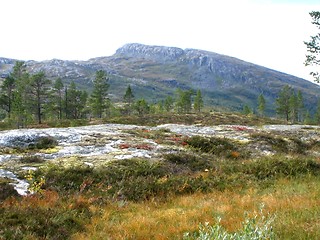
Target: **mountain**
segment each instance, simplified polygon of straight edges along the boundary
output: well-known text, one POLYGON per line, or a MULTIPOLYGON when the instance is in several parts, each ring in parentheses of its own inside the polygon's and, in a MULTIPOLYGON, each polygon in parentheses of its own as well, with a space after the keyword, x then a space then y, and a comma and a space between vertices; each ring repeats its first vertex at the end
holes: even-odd
MULTIPOLYGON (((201 90, 205 100, 208 105, 230 108, 236 110, 241 110, 245 104, 255 108, 259 94, 263 93, 267 102, 267 110, 271 113, 274 108, 274 101, 283 86, 290 85, 295 89, 302 91, 306 106, 313 111, 316 105, 317 99, 320 94, 320 87, 306 80, 231 57, 203 50, 189 49, 182 49, 174 47, 151 46, 135 43, 131 43, 119 48, 113 56, 94 58, 87 61, 65 61, 56 59, 38 62, 34 61, 25 61, 30 72, 45 71, 48 78, 54 79, 61 77, 67 84, 72 80, 84 88, 88 89, 92 88, 92 80, 97 70, 104 70, 109 74, 110 82, 110 96, 115 100, 121 100, 126 88, 130 83, 137 99, 143 97, 150 101, 155 102, 175 93, 176 88, 201 90)), ((0 76, 4 76, 9 73, 14 65, 16 60, 0 58, 0 76)))

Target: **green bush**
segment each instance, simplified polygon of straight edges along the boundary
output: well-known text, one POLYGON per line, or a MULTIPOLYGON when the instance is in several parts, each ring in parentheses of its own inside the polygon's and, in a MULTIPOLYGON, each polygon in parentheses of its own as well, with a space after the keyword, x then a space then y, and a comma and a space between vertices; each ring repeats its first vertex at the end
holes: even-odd
POLYGON ((50 127, 71 127, 84 126, 89 125, 89 120, 87 119, 59 119, 61 120, 47 121, 46 124, 50 127))
POLYGON ((36 140, 35 144, 30 144, 28 147, 28 149, 32 150, 35 149, 45 149, 52 148, 58 145, 58 144, 57 140, 50 136, 43 136, 36 140))
POLYGON ((84 230, 84 222, 91 217, 82 214, 73 209, 68 210, 60 207, 49 208, 49 209, 38 207, 31 207, 23 208, 14 206, 4 208, 0 208, 0 239, 26 239, 26 236, 33 237, 27 239, 69 239, 75 233, 84 230))
POLYGON ((41 177, 44 177, 46 181, 43 187, 46 189, 51 189, 55 190, 59 192, 73 192, 78 191, 82 183, 90 178, 95 178, 98 182, 101 178, 94 172, 93 168, 86 166, 81 166, 63 167, 55 165, 50 165, 46 168, 41 168, 33 173, 35 174, 36 180, 40 180, 41 177))
POLYGON ((228 232, 221 224, 221 218, 218 218, 216 224, 211 226, 207 223, 199 225, 199 230, 192 233, 188 232, 184 234, 183 239, 186 240, 241 240, 271 240, 276 239, 276 235, 273 230, 272 225, 274 218, 262 216, 256 216, 252 218, 247 217, 242 224, 242 228, 236 232, 228 232))
POLYGON ((275 156, 270 158, 263 158, 255 161, 249 162, 243 165, 242 166, 242 171, 243 173, 252 175, 258 179, 262 180, 267 179, 283 177, 294 177, 300 175, 307 174, 311 174, 315 175, 319 174, 320 170, 320 164, 313 160, 308 158, 304 159, 298 158, 290 158, 283 156, 275 156))
POLYGON ((208 169, 214 168, 214 162, 206 157, 202 157, 198 155, 197 156, 195 155, 183 153, 176 153, 174 154, 168 154, 164 155, 164 159, 169 162, 175 164, 180 165, 181 170, 182 169, 186 167, 193 171, 202 171, 208 169))
POLYGON ((110 162, 105 166, 94 168, 86 166, 68 167, 64 167, 53 165, 47 168, 41 168, 34 173, 35 181, 39 182, 43 178, 45 179, 43 188, 48 189, 52 189, 64 194, 77 193, 81 193, 106 199, 120 199, 136 201, 149 199, 154 197, 161 198, 177 194, 187 194, 197 192, 209 192, 214 189, 219 190, 231 189, 233 188, 242 189, 267 183, 281 177, 294 177, 309 174, 317 175, 320 171, 320 164, 311 159, 288 158, 281 156, 274 156, 270 158, 265 158, 254 161, 232 161, 228 159, 218 160, 213 161, 206 157, 179 153, 181 154, 170 154, 164 156, 165 160, 159 161, 140 159, 117 160, 110 162))
POLYGON ((236 143, 235 143, 231 140, 223 138, 207 138, 199 136, 194 136, 186 140, 187 144, 194 149, 201 152, 208 153, 220 156, 229 156, 232 151, 237 151, 238 147, 236 143))
POLYGON ((264 133, 255 133, 250 136, 255 140, 253 141, 261 141, 266 142, 266 143, 271 145, 273 149, 279 153, 290 153, 305 154, 307 150, 313 147, 316 143, 312 142, 308 144, 303 142, 299 139, 295 137, 290 137, 285 140, 283 137, 279 136, 274 136, 270 134, 264 133))
POLYGON ((10 184, 7 180, 3 179, 0 179, 0 203, 6 199, 10 197, 15 197, 19 196, 17 192, 14 188, 14 186, 10 184))
POLYGON ((25 163, 40 163, 44 162, 44 160, 41 156, 35 155, 26 155, 22 156, 19 160, 20 162, 25 163))

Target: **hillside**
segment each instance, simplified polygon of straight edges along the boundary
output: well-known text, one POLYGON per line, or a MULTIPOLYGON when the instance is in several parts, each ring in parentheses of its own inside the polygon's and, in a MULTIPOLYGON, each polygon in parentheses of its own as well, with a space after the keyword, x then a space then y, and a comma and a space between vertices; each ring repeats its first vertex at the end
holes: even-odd
MULTIPOLYGON (((73 80, 81 86, 90 89, 95 71, 102 69, 107 71, 110 77, 110 96, 115 100, 121 99, 128 84, 130 83, 137 99, 143 97, 150 101, 155 102, 165 98, 169 94, 174 94, 176 88, 189 89, 201 89, 207 105, 226 107, 236 110, 241 110, 245 103, 254 108, 259 94, 263 93, 267 102, 267 112, 272 112, 274 101, 278 93, 283 86, 288 84, 297 90, 301 90, 305 99, 305 105, 313 111, 320 91, 318 86, 306 80, 231 57, 207 51, 192 49, 183 49, 172 47, 151 46, 134 43, 128 44, 117 50, 113 56, 94 58, 87 61, 65 61, 55 59, 41 62, 31 61, 26 62, 29 70, 35 72, 44 70, 49 78, 53 79, 60 77, 66 82, 73 80)), ((0 76, 5 76, 13 67, 15 60, 0 58, 0 76)))

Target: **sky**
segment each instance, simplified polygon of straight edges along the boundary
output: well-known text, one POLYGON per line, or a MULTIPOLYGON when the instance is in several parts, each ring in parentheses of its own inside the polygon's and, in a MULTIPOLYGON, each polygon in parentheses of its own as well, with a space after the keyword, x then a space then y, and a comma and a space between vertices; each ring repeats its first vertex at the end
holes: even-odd
POLYGON ((317 34, 317 29, 311 23, 310 11, 320 11, 320 0, 302 0, 132 0, 2 0, 0 18, 0 57, 11 58, 21 60, 48 60, 52 59, 75 60, 87 60, 94 57, 109 56, 115 53, 117 49, 127 43, 139 43, 153 45, 206 50, 238 58, 253 63, 310 80, 312 79, 309 75, 310 70, 304 66, 306 48, 303 42, 309 40, 311 35, 317 34))

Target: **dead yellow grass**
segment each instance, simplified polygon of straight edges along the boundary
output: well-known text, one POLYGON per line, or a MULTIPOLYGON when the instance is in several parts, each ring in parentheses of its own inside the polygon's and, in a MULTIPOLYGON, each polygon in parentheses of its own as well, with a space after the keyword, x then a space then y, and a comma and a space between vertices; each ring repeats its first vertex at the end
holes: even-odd
POLYGON ((316 210, 320 212, 320 194, 319 186, 308 183, 302 183, 299 188, 304 189, 303 194, 298 190, 293 187, 295 183, 287 180, 280 180, 278 184, 282 186, 267 193, 259 193, 254 188, 244 193, 239 193, 236 191, 215 192, 208 194, 195 194, 188 196, 180 196, 163 203, 155 201, 140 203, 127 203, 123 206, 113 204, 106 207, 102 216, 94 219, 91 225, 87 227, 87 232, 84 234, 79 234, 75 235, 75 239, 181 239, 184 232, 189 232, 197 229, 199 224, 207 222, 214 224, 218 215, 222 217, 222 225, 230 231, 234 231, 240 228, 246 212, 250 216, 257 215, 262 204, 264 205, 263 212, 277 215, 276 216, 275 228, 281 230, 284 228, 300 229, 300 231, 320 231, 314 226, 319 226, 320 218, 316 219, 314 224, 296 216, 296 212, 308 212, 316 210))

